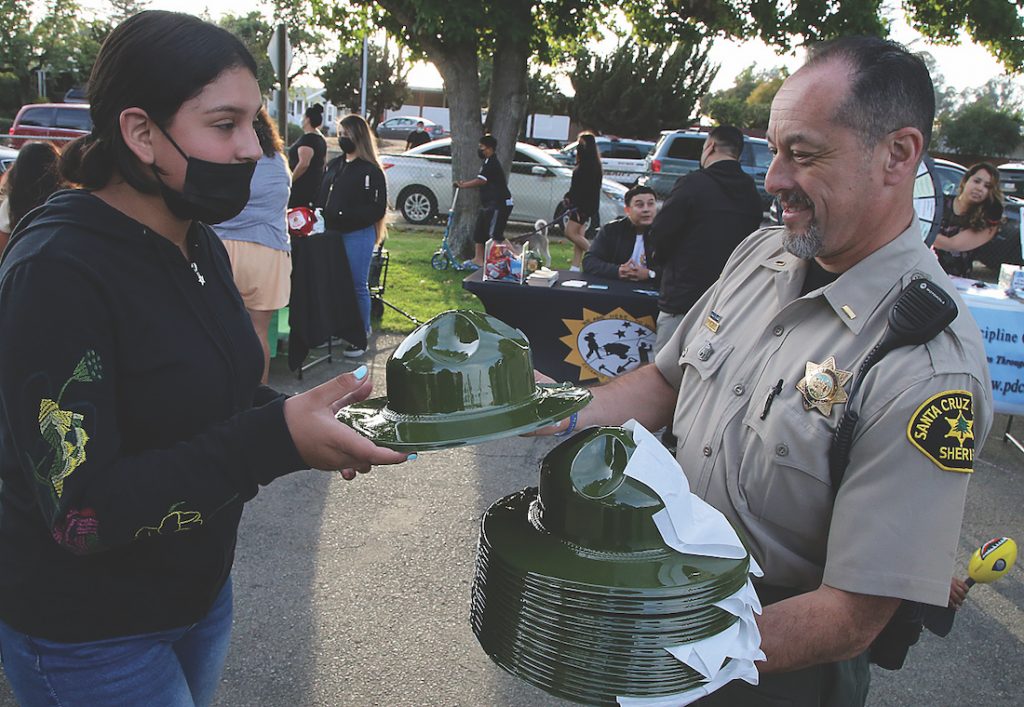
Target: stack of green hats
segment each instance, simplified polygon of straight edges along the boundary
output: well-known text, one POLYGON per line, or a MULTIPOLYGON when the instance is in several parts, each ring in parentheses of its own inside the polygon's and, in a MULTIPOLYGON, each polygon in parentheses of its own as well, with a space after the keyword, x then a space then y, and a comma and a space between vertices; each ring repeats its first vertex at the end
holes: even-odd
POLYGON ((717 635, 738 621, 737 617, 713 605, 743 589, 748 579, 749 556, 739 560, 682 554, 666 545, 651 517, 665 506, 655 492, 623 473, 636 444, 628 430, 608 427, 587 429, 555 447, 542 462, 539 489, 527 489, 497 501, 482 517, 470 620, 481 645, 499 666, 552 694, 588 704, 615 704, 617 697, 663 697, 701 686, 705 678, 664 649, 717 635))
POLYGON ((592 399, 588 390, 568 384, 536 384, 528 339, 522 332, 485 313, 468 310, 450 310, 435 317, 412 332, 386 361, 387 397, 368 400, 343 408, 336 417, 379 445, 402 451, 426 451, 477 443, 528 432, 556 422, 583 408, 592 399))

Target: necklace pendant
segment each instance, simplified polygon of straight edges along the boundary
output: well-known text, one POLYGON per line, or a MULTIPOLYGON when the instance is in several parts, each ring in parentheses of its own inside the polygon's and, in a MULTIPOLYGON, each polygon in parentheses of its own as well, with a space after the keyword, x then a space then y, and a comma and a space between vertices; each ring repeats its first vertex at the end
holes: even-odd
POLYGON ((205 286, 205 279, 200 272, 196 263, 194 262, 190 262, 191 268, 195 275, 198 281, 201 286, 205 286))

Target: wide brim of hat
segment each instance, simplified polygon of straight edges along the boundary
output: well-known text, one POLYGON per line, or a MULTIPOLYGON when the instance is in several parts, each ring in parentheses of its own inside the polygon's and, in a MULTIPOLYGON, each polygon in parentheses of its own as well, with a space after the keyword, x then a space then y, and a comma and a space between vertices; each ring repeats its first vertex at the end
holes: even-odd
POLYGON ((377 444, 398 451, 431 451, 484 442, 525 433, 557 422, 580 410, 590 402, 592 395, 587 389, 564 383, 560 384, 538 384, 532 397, 528 400, 517 404, 451 413, 423 415, 407 415, 393 411, 387 405, 387 398, 371 399, 345 407, 336 414, 337 419, 377 444))
POLYGON ((626 601, 669 599, 714 603, 730 596, 746 584, 749 565, 749 556, 739 560, 679 553, 670 547, 636 552, 610 553, 593 550, 560 538, 544 529, 537 521, 537 490, 530 488, 502 499, 487 509, 481 522, 480 549, 508 574, 537 589, 571 595, 585 602, 595 601, 603 603, 616 596, 626 601))

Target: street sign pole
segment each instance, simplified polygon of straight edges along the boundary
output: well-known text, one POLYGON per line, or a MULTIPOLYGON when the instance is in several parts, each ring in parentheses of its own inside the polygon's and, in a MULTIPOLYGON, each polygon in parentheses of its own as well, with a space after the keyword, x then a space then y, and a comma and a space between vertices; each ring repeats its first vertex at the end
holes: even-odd
POLYGON ((360 114, 363 118, 367 118, 367 95, 368 89, 367 85, 368 67, 368 37, 364 35, 363 44, 362 69, 361 96, 361 103, 360 114))
POLYGON ((279 24, 276 32, 277 48, 277 53, 280 58, 278 72, 278 79, 280 88, 278 94, 277 109, 280 135, 284 141, 288 142, 287 132, 288 74, 289 62, 284 58, 288 56, 288 43, 286 27, 284 24, 279 24))

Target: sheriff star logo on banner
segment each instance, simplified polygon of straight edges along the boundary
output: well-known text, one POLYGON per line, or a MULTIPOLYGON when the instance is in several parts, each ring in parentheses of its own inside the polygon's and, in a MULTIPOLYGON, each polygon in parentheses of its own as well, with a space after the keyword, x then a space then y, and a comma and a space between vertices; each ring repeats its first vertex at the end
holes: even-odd
POLYGON ((570 334, 559 338, 570 350, 564 361, 580 368, 579 381, 596 380, 602 382, 654 360, 653 349, 656 337, 654 318, 648 315, 637 319, 621 308, 602 314, 583 308, 582 319, 561 319, 570 334))

